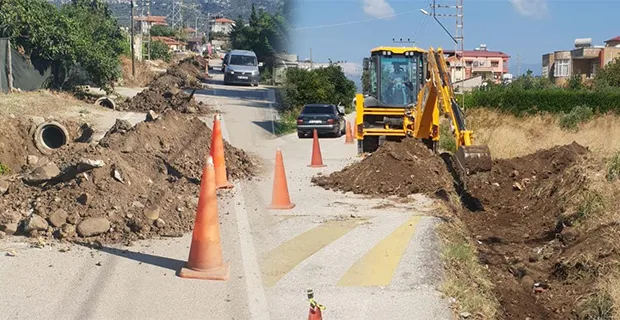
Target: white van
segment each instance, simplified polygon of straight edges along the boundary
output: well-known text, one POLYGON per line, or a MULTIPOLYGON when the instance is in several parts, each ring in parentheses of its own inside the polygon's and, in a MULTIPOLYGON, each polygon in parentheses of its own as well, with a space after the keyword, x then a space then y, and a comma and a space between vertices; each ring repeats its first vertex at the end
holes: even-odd
POLYGON ((222 68, 224 73, 224 84, 250 84, 253 86, 258 86, 260 79, 259 67, 262 67, 263 63, 259 63, 256 55, 253 51, 243 50, 234 50, 228 53, 227 53, 222 62, 223 66, 222 68))

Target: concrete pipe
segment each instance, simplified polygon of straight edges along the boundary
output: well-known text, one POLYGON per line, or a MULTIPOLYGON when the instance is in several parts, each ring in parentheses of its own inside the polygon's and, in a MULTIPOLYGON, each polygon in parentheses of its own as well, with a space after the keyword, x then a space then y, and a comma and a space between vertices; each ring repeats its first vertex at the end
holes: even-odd
POLYGON ((95 101, 95 105, 96 105, 114 110, 116 110, 116 105, 115 101, 111 98, 107 97, 101 97, 95 101))
POLYGON ((69 135, 68 131, 64 126, 59 123, 55 121, 48 121, 38 125, 34 133, 34 143, 38 150, 44 154, 48 155, 52 153, 56 150, 67 144, 69 140, 69 135))

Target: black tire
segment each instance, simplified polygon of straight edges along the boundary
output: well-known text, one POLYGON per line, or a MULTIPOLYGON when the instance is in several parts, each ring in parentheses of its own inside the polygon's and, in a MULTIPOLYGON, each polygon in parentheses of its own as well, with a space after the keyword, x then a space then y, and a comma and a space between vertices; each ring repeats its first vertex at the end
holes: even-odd
POLYGON ((338 131, 335 133, 334 132, 334 137, 336 138, 340 138, 342 136, 342 132, 340 130, 338 131))
POLYGON ((362 151, 365 153, 371 153, 377 150, 379 146, 379 137, 377 136, 366 136, 362 141, 362 151))
POLYGON ((302 139, 305 138, 305 134, 301 132, 299 132, 298 133, 297 132, 298 138, 302 139))
POLYGON ((341 132, 342 135, 346 135, 346 119, 344 122, 343 128, 341 132))

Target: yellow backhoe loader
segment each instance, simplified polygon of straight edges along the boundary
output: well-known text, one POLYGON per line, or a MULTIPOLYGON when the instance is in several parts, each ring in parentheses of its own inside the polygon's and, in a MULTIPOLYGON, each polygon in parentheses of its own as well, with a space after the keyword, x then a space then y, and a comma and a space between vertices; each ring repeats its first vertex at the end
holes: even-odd
POLYGON ((450 79, 442 48, 425 50, 415 47, 379 47, 371 50, 371 58, 364 58, 364 70, 369 72, 370 80, 370 90, 364 94, 357 94, 355 99, 356 111, 355 135, 358 142, 358 153, 374 152, 380 146, 380 138, 387 140, 400 140, 404 138, 418 138, 434 151, 438 152, 440 118, 442 114, 450 118, 457 148, 456 153, 452 159, 452 163, 459 176, 490 170, 492 162, 489 147, 480 145, 473 145, 473 132, 466 127, 464 115, 456 99, 450 79))

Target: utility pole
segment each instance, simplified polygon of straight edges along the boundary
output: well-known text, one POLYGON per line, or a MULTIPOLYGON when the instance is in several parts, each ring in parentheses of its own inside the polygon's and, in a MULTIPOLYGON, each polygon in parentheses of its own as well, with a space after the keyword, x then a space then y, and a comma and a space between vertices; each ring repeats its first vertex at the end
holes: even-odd
POLYGON ((12 64, 12 60, 11 45, 10 38, 9 40, 8 38, 6 50, 7 49, 6 63, 7 63, 6 73, 8 81, 7 85, 8 87, 8 92, 11 93, 13 89, 13 85, 12 64))
POLYGON ((131 45, 132 65, 132 76, 135 77, 135 57, 134 38, 134 0, 131 0, 130 4, 131 6, 131 33, 131 45))
POLYGON ((437 22, 452 39, 455 43, 455 58, 458 59, 460 65, 456 66, 461 68, 460 76, 461 75, 462 87, 461 91, 462 99, 461 104, 464 112, 465 109, 464 88, 464 82, 466 74, 464 59, 464 40, 463 23, 464 19, 463 4, 463 0, 456 0, 455 6, 437 4, 437 0, 432 0, 431 8, 431 12, 430 14, 424 10, 421 10, 422 13, 433 17, 437 22), (437 17, 455 17, 456 23, 456 33, 454 37, 444 26, 437 17), (437 8, 450 9, 455 9, 455 14, 441 14, 437 13, 437 8))
POLYGON ((147 2, 147 19, 148 19, 147 23, 149 27, 148 29, 148 33, 147 37, 148 41, 147 46, 147 60, 151 60, 151 26, 152 28, 151 15, 150 6, 151 0, 146 0, 147 2))

